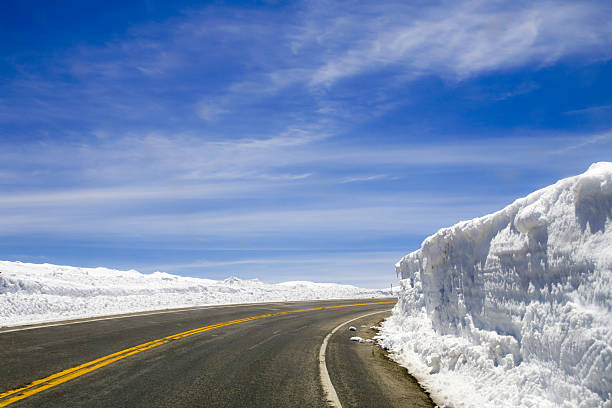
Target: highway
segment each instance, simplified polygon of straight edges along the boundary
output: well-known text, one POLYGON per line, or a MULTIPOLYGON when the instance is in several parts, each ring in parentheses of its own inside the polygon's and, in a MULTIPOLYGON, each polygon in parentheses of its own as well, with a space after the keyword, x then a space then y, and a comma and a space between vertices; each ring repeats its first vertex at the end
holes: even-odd
POLYGON ((353 334, 369 338, 375 333, 368 328, 388 315, 395 299, 358 299, 327 301, 248 304, 209 307, 32 328, 26 330, 0 329, 0 407, 328 407, 328 397, 321 381, 319 357, 323 341, 335 327, 360 316, 369 315, 349 323, 358 327, 358 332, 349 332, 347 323, 330 336, 325 354, 331 383, 342 407, 433 407, 431 400, 402 368, 388 361, 380 349, 370 344, 348 341, 353 334))

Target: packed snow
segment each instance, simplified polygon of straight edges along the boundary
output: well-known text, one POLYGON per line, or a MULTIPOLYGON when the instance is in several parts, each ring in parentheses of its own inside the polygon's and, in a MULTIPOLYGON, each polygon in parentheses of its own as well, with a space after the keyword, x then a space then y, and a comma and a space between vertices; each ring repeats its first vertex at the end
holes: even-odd
POLYGON ((516 201, 499 212, 444 228, 425 240, 420 249, 404 257, 395 267, 401 279, 401 293, 391 318, 384 323, 381 343, 392 351, 394 358, 409 369, 431 393, 436 404, 456 407, 612 407, 612 163, 594 163, 584 174, 565 179, 516 201))
POLYGON ((221 304, 280 301, 293 301, 323 299, 387 297, 391 295, 390 290, 365 289, 347 285, 301 281, 267 284, 256 279, 244 280, 233 277, 221 281, 184 277, 161 272, 144 274, 134 270, 124 271, 102 268, 83 268, 42 264, 0 261, 0 327, 117 314, 174 308, 221 304))

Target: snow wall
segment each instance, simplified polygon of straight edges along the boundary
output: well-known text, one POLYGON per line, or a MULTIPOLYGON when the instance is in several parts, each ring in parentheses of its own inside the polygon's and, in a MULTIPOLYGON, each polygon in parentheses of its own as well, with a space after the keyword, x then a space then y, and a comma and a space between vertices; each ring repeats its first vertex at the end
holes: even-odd
POLYGON ((402 281, 399 301, 383 328, 383 345, 389 347, 397 361, 406 366, 432 394, 438 404, 459 407, 612 407, 612 163, 601 162, 592 165, 585 174, 565 179, 516 201, 499 212, 444 228, 425 240, 420 249, 404 257, 395 267, 402 281))

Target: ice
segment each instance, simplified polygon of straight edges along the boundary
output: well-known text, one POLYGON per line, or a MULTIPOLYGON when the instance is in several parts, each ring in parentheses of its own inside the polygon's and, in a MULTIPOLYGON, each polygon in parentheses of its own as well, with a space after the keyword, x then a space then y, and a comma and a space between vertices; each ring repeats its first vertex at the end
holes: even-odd
POLYGON ((275 301, 292 301, 322 299, 369 298, 391 296, 390 290, 364 289, 353 286, 328 283, 298 282, 288 282, 276 284, 266 284, 256 279, 244 280, 234 277, 221 281, 184 277, 161 272, 146 274, 133 270, 123 271, 104 268, 83 268, 42 264, 0 261, 0 326, 8 326, 116 314, 174 308, 221 304, 275 301))
POLYGON ((391 317, 383 325, 381 344, 392 351, 394 358, 408 368, 432 394, 437 404, 461 407, 612 407, 612 163, 594 163, 584 174, 565 179, 516 201, 501 211, 443 229, 426 239, 420 249, 404 257, 396 266, 401 281, 399 299, 391 317))

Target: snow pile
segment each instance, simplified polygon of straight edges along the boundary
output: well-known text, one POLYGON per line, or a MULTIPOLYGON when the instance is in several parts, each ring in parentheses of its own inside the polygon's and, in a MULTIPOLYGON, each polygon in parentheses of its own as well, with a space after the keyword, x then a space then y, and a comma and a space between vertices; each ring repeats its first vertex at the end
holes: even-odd
POLYGON ((160 272, 143 274, 133 270, 123 271, 101 268, 82 268, 44 264, 32 264, 17 262, 0 261, 0 326, 9 326, 41 322, 153 310, 217 304, 325 299, 382 297, 391 295, 389 290, 364 289, 349 285, 306 282, 288 282, 277 284, 265 284, 258 280, 241 280, 237 278, 229 278, 223 281, 184 277, 160 272))
POLYGON ((424 241, 421 249, 406 256, 395 266, 401 277, 401 292, 392 316, 383 326, 383 345, 390 348, 398 362, 406 366, 432 394, 437 403, 457 407, 612 407, 612 163, 595 163, 584 174, 565 179, 516 201, 499 212, 442 229, 424 241))

